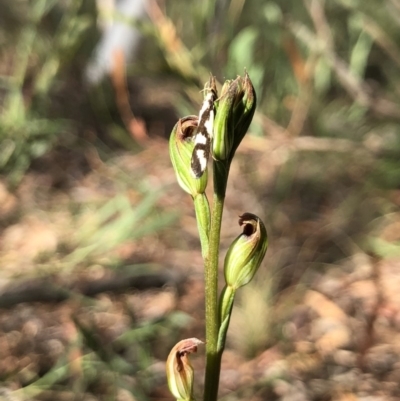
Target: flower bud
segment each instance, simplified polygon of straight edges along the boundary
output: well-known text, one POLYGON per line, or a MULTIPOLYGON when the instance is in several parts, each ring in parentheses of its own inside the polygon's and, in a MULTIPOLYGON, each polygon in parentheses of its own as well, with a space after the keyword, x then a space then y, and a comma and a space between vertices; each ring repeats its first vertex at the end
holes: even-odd
POLYGON ((193 401, 193 383, 194 373, 188 357, 189 353, 197 352, 197 346, 204 343, 196 338, 189 338, 191 339, 186 339, 179 342, 173 347, 168 357, 166 365, 166 370, 169 389, 173 395, 177 400, 188 401, 193 401))
POLYGON ((244 79, 241 80, 243 95, 240 101, 236 103, 236 106, 234 112, 234 142, 232 150, 231 157, 233 157, 234 153, 245 135, 250 125, 254 115, 256 107, 256 94, 248 73, 246 71, 244 79))
POLYGON ((224 271, 226 284, 234 289, 241 287, 251 281, 259 267, 265 255, 268 245, 267 233, 263 222, 256 216, 250 213, 244 213, 239 220, 239 224, 243 229, 242 234, 237 237, 231 245, 226 255, 224 265, 224 271))
POLYGON ((218 100, 217 113, 214 122, 213 156, 215 160, 222 161, 230 158, 230 156, 234 141, 234 109, 237 102, 240 102, 242 95, 240 77, 237 78, 237 79, 225 82, 221 90, 221 95, 218 100))
POLYGON ((198 122, 198 116, 189 116, 180 119, 173 129, 169 141, 169 148, 171 161, 176 174, 178 183, 184 191, 190 194, 193 198, 198 194, 204 193, 207 185, 207 171, 205 171, 201 178, 194 178, 191 172, 191 160, 194 147, 194 139, 198 122))
POLYGON ((234 80, 225 82, 221 91, 221 95, 217 101, 216 114, 214 124, 213 158, 220 161, 232 159, 236 150, 247 131, 252 120, 256 106, 256 95, 250 79, 246 71, 245 78, 239 77, 234 80))

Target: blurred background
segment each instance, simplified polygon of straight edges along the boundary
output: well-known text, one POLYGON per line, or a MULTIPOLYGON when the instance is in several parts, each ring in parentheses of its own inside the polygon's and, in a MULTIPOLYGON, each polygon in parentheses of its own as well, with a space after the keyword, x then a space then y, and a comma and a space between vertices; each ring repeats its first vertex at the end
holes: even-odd
MULTIPOLYGON (((220 397, 224 400, 315 400, 400 400, 400 62, 400 0, 345 0, 216 0, 191 1, 183 0, 1 0, 0 11, 0 400, 107 400, 130 401, 171 400, 166 384, 164 363, 171 348, 179 340, 193 336, 204 339, 203 268, 191 199, 178 188, 168 155, 168 135, 179 117, 198 113, 203 96, 201 91, 211 72, 220 83, 248 71, 258 95, 258 106, 250 131, 239 148, 231 169, 221 240, 221 262, 229 244, 239 233, 238 214, 252 211, 265 221, 271 244, 255 281, 241 290, 235 307, 221 374, 220 397)), ((192 358, 196 373, 196 394, 201 398, 204 349, 192 358)))

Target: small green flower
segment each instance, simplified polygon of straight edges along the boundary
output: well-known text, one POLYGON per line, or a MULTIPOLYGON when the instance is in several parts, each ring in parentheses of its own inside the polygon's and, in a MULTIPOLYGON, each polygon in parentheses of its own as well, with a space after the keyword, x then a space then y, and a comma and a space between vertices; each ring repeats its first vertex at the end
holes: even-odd
POLYGON ((198 116, 189 116, 180 119, 173 129, 169 141, 169 148, 171 161, 177 177, 178 182, 182 189, 194 198, 196 195, 204 193, 207 185, 207 171, 205 171, 201 178, 194 178, 191 172, 191 160, 194 147, 194 138, 198 122, 198 116))
POLYGON ((234 80, 229 80, 224 83, 221 91, 221 95, 216 103, 216 115, 214 125, 213 156, 215 160, 222 161, 232 159, 236 150, 247 131, 252 120, 256 106, 256 99, 255 90, 246 71, 245 78, 239 77, 234 80))
POLYGON ((173 347, 168 357, 166 364, 166 370, 169 389, 175 398, 180 401, 193 401, 193 383, 194 373, 188 357, 189 353, 197 352, 197 346, 204 343, 196 338, 189 338, 191 339, 186 339, 179 342, 173 347))
POLYGON ((249 213, 244 213, 239 220, 239 224, 243 229, 242 234, 237 237, 231 245, 225 257, 224 270, 226 284, 235 290, 251 281, 259 267, 265 255, 268 245, 267 233, 264 224, 256 215, 249 213))

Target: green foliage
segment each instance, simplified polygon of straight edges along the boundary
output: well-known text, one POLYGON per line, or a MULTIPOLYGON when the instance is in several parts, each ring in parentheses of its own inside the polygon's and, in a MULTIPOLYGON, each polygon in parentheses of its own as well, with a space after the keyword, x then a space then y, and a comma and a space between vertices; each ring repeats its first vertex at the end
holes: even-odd
POLYGON ((138 205, 133 206, 129 200, 125 195, 117 195, 99 208, 91 211, 87 211, 83 223, 75 240, 78 247, 73 253, 68 256, 68 260, 73 266, 85 260, 87 262, 89 257, 94 257, 108 254, 119 245, 128 240, 133 240, 138 239, 159 230, 169 224, 176 217, 171 214, 158 214, 155 210, 155 203, 158 197, 157 193, 153 192, 148 194, 138 205))
MULTIPOLYGON (((267 112, 269 118, 285 126, 289 124, 293 111, 288 101, 291 96, 297 97, 305 93, 312 99, 312 104, 306 115, 308 120, 320 124, 321 112, 328 107, 331 113, 340 112, 341 107, 349 107, 355 102, 366 109, 374 109, 367 87, 363 86, 364 79, 379 87, 380 95, 384 98, 391 97, 399 75, 386 73, 400 61, 399 38, 398 7, 388 0, 377 10, 373 1, 357 2, 336 0, 328 2, 299 2, 294 0, 283 3, 275 1, 262 2, 255 0, 226 2, 222 5, 214 5, 209 1, 204 2, 203 12, 195 14, 195 5, 188 6, 188 14, 193 16, 193 24, 186 24, 179 12, 182 5, 180 1, 169 4, 167 14, 173 22, 179 37, 190 51, 192 64, 203 66, 198 70, 198 82, 203 83, 207 78, 203 72, 213 69, 218 77, 234 76, 247 68, 259 96, 260 109, 267 112), (192 27, 205 27, 202 33, 192 27)), ((374 125, 392 114, 383 110, 374 115, 364 114, 357 117, 357 125, 370 124, 374 125)), ((334 126, 328 125, 328 135, 335 130, 334 126)), ((311 130, 311 135, 319 135, 318 130, 311 130)), ((337 118, 335 123, 345 123, 343 119, 337 118)), ((352 137, 352 132, 347 132, 347 137, 352 137)), ((169 48, 164 48, 165 54, 169 52, 169 48)), ((175 66, 169 65, 179 74, 175 66)))
MULTIPOLYGON (((83 204, 76 218, 74 234, 65 239, 64 247, 70 251, 56 265, 64 272, 98 263, 113 266, 120 266, 122 262, 117 251, 120 246, 143 238, 160 231, 171 224, 176 218, 176 214, 163 212, 157 209, 156 203, 160 196, 160 191, 147 191, 140 202, 133 205, 126 195, 119 194, 102 204, 83 204)), ((55 263, 51 258, 50 262, 55 263)))
POLYGON ((258 32, 255 28, 250 26, 245 28, 233 39, 229 48, 227 63, 227 67, 226 69, 229 76, 233 76, 246 67, 248 72, 252 78, 252 82, 258 94, 263 78, 264 66, 255 60, 256 46, 256 41, 258 37, 258 32))
POLYGON ((7 173, 11 182, 18 182, 33 159, 42 155, 51 148, 57 137, 70 128, 70 123, 61 119, 55 120, 50 117, 51 98, 59 81, 61 72, 73 61, 73 57, 84 35, 91 23, 90 18, 86 15, 80 15, 81 0, 68 1, 63 7, 56 1, 40 0, 33 2, 23 2, 23 11, 14 9, 10 0, 2 6, 12 14, 19 13, 15 18, 23 19, 19 32, 9 41, 9 33, 0 27, 0 36, 4 42, 1 52, 6 61, 1 67, 0 84, 4 92, 1 99, 0 130, 0 172, 7 173), (55 20, 56 13, 62 13, 62 17, 56 22, 54 28, 48 30, 41 28, 47 20, 55 20), (9 65, 4 72, 5 63, 9 65))

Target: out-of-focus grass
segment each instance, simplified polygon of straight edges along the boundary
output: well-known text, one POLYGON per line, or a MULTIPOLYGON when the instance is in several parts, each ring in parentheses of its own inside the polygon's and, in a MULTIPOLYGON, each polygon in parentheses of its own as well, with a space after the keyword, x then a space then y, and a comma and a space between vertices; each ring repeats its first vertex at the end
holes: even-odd
MULTIPOLYGON (((99 208, 90 210, 88 206, 78 220, 78 224, 81 228, 75 233, 77 234, 68 246, 74 246, 74 250, 66 256, 66 263, 70 266, 75 266, 85 262, 85 264, 95 262, 95 259, 101 259, 112 254, 112 251, 127 241, 133 241, 158 231, 172 223, 176 216, 171 212, 163 213, 156 210, 155 203, 158 199, 158 195, 155 191, 148 193, 140 203, 133 206, 126 195, 118 194, 99 208)), ((114 259, 112 264, 118 263, 118 260, 114 259)))
POLYGON ((59 135, 71 128, 70 122, 63 119, 50 118, 49 111, 52 104, 51 97, 54 93, 56 86, 60 84, 60 75, 72 62, 74 55, 91 23, 91 16, 80 13, 82 5, 80 0, 70 1, 63 6, 54 1, 39 0, 34 2, 20 1, 17 8, 11 1, 5 1, 1 7, 10 17, 18 20, 19 29, 10 34, 6 25, 2 25, 0 32, 1 53, 3 60, 0 66, 0 84, 2 89, 0 123, 0 171, 7 174, 11 182, 18 182, 21 178, 33 159, 40 157, 51 148, 59 135))

